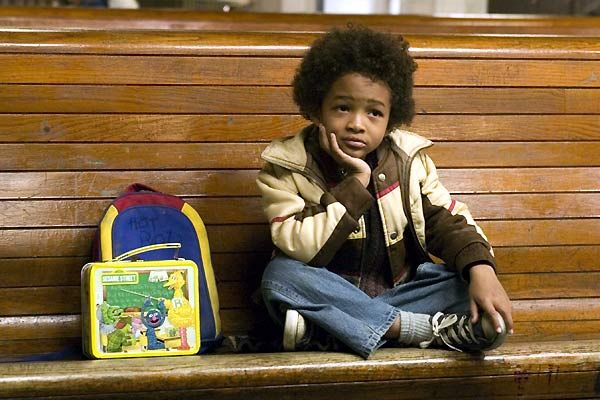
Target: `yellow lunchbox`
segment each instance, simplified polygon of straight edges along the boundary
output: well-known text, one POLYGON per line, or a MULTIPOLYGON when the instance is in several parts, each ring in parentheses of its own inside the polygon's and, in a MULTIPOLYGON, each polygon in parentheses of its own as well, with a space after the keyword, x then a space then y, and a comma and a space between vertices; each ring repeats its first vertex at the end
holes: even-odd
POLYGON ((82 290, 82 330, 83 350, 87 357, 100 359, 111 358, 184 355, 196 354, 200 348, 199 295, 197 284, 198 266, 192 261, 179 258, 171 260, 147 261, 134 261, 124 260, 143 252, 166 248, 180 248, 180 243, 167 243, 147 246, 130 251, 108 262, 93 262, 85 265, 81 272, 82 290))

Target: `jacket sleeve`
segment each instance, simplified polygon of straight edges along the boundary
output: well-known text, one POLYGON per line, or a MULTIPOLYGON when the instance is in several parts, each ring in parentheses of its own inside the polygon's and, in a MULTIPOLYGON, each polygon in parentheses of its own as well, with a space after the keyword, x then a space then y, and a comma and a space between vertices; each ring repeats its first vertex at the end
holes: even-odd
POLYGON ((356 178, 347 178, 329 191, 324 191, 304 176, 268 163, 258 175, 257 183, 262 196, 264 211, 269 221, 272 240, 276 247, 293 258, 314 266, 326 266, 347 238, 358 225, 358 221, 374 199, 356 178))
POLYGON ((427 155, 423 154, 419 157, 426 171, 425 178, 421 184, 421 194, 425 223, 425 231, 427 247, 427 251, 443 260, 452 268, 456 269, 464 279, 469 280, 468 270, 471 266, 480 263, 489 265, 496 268, 493 251, 484 233, 474 220, 465 204, 454 199, 440 181, 434 163, 427 155))

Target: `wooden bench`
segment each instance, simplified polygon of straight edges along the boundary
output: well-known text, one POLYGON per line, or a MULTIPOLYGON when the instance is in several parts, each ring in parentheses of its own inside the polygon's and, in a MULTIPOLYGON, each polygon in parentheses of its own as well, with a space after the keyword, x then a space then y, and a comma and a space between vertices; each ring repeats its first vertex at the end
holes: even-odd
POLYGON ((0 7, 0 28, 46 29, 127 30, 191 30, 214 31, 310 31, 319 32, 326 31, 335 26, 344 26, 349 22, 362 24, 381 30, 406 34, 499 34, 589 36, 600 37, 600 18, 588 17, 491 14, 487 16, 449 17, 438 17, 418 15, 348 15, 326 14, 291 14, 236 12, 228 13, 207 12, 188 10, 158 10, 146 9, 130 10, 108 9, 0 7))
MULTIPOLYGON (((500 278, 514 302, 515 333, 504 346, 481 357, 442 350, 383 349, 368 361, 343 353, 220 354, 156 359, 0 363, 0 397, 81 398, 236 398, 253 399, 309 398, 457 398, 501 398, 590 398, 600 396, 600 42, 587 38, 415 36, 408 37, 419 66, 415 92, 418 114, 411 129, 437 142, 430 152, 448 189, 467 203, 496 248, 500 278)), ((0 188, 0 360, 60 350, 80 343, 80 269, 90 258, 92 238, 103 210, 130 182, 141 182, 186 199, 198 210, 207 225, 222 308, 224 333, 244 334, 262 317, 253 311, 251 297, 272 248, 254 180, 262 163, 258 155, 271 139, 293 133, 304 125, 291 99, 289 81, 302 54, 317 35, 309 34, 89 31, 85 32, 0 32, 0 188)))

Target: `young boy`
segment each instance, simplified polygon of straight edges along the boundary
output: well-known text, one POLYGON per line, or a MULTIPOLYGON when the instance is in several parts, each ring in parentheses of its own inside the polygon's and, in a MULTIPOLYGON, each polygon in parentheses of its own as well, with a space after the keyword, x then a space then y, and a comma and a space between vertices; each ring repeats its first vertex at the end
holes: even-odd
POLYGON ((375 32, 365 28, 350 28, 346 30, 334 30, 315 41, 299 66, 293 82, 294 98, 304 116, 313 122, 295 136, 274 141, 261 155, 267 163, 257 179, 277 253, 265 270, 262 282, 262 293, 270 315, 284 327, 283 347, 289 351, 307 348, 316 332, 326 332, 366 359, 385 342, 406 346, 444 346, 461 351, 480 351, 498 347, 513 327, 510 302, 495 273, 495 263, 490 245, 464 205, 453 199, 439 181, 434 164, 424 151, 432 142, 396 127, 410 123, 414 114, 414 102, 412 97, 413 75, 416 65, 408 53, 408 44, 402 38, 375 32), (446 264, 434 264, 429 255, 439 256, 446 264))

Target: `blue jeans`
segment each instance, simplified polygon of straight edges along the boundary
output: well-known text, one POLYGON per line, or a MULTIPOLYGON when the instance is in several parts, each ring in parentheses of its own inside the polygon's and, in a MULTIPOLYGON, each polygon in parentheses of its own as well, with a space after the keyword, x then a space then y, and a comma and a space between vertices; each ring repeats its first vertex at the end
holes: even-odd
POLYGON ((342 277, 323 268, 316 268, 280 254, 271 260, 264 273, 261 287, 264 300, 271 317, 282 326, 285 319, 285 309, 295 309, 307 320, 325 330, 334 337, 364 358, 368 358, 372 353, 387 341, 382 337, 389 329, 398 316, 401 310, 432 315, 437 312, 452 313, 469 313, 468 285, 454 272, 441 265, 426 263, 419 266, 413 279, 388 290, 376 297, 372 298, 342 277))

